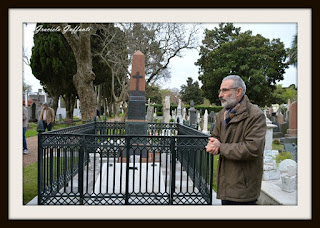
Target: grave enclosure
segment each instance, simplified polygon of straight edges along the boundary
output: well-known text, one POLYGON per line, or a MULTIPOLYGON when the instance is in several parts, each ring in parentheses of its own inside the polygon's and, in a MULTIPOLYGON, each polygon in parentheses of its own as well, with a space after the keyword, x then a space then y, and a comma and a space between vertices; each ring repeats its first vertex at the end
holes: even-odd
POLYGON ((213 156, 205 151, 209 134, 205 134, 183 125, 171 123, 150 123, 145 120, 145 94, 144 55, 138 50, 133 56, 132 72, 130 83, 128 118, 123 123, 95 122, 49 132, 39 133, 38 137, 38 205, 144 205, 161 205, 212 204, 213 156))
POLYGON ((133 136, 125 134, 125 123, 92 122, 87 124, 39 134, 38 177, 38 205, 121 205, 142 204, 161 205, 212 204, 213 155, 207 154, 204 147, 207 143, 208 136, 186 126, 178 124, 169 124, 147 123, 147 135, 133 136), (145 154, 145 159, 141 159, 145 154))

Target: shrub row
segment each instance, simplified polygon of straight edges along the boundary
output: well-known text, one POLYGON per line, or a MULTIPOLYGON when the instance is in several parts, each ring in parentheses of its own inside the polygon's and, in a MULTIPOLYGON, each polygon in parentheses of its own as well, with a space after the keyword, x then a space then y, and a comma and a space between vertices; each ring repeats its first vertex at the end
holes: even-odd
MULTIPOLYGON (((203 115, 206 109, 208 112, 209 115, 211 111, 214 111, 216 113, 222 110, 224 108, 221 106, 212 106, 214 107, 206 106, 195 106, 195 109, 201 111, 201 115, 203 115)), ((162 115, 163 111, 163 105, 157 104, 152 106, 157 109, 157 114, 159 117, 158 113, 162 115)), ((175 105, 170 105, 170 112, 171 112, 177 108, 179 106, 175 105)), ((188 106, 182 106, 182 108, 186 108, 187 113, 191 105, 186 105, 188 106)), ((147 106, 146 104, 146 108, 147 110, 147 106)))

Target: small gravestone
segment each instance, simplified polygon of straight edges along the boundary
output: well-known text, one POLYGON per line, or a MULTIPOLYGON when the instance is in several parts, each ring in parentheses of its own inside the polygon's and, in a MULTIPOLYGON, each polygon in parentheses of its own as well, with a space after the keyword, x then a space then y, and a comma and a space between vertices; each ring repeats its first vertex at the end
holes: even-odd
POLYGON ((196 117, 197 119, 196 113, 196 109, 194 107, 194 102, 193 99, 190 103, 191 108, 190 106, 189 111, 190 125, 191 127, 195 127, 196 125, 196 117))
POLYGON ((153 108, 150 104, 150 97, 148 100, 147 116, 147 122, 153 122, 153 108))
POLYGON ((182 121, 180 122, 183 122, 183 120, 186 120, 186 108, 183 108, 182 115, 182 121))
POLYGON ((208 112, 206 108, 204 115, 203 125, 203 129, 202 132, 208 134, 209 133, 208 128, 208 112))
POLYGON ((179 123, 180 122, 181 124, 182 120, 182 112, 181 101, 179 98, 179 101, 177 109, 177 122, 179 123))
POLYGON ((170 96, 165 96, 165 101, 163 109, 164 123, 169 123, 170 119, 170 96))
POLYGON ((208 122, 210 123, 214 123, 215 112, 213 111, 211 111, 208 118, 208 122))

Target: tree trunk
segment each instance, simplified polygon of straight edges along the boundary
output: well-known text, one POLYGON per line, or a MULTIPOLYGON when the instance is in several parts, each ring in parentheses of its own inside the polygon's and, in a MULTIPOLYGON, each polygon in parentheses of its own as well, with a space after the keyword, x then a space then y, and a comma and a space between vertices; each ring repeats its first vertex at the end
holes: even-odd
POLYGON ((53 97, 53 101, 52 108, 54 109, 55 115, 56 116, 58 105, 59 99, 59 95, 57 96, 53 96, 52 99, 53 97))
MULTIPOLYGON (((91 47, 90 40, 91 32, 82 32, 75 34, 69 32, 63 33, 74 53, 76 61, 77 67, 77 71, 73 78, 73 82, 78 94, 79 98, 81 102, 81 108, 82 122, 86 122, 88 120, 93 120, 96 114, 96 96, 93 85, 93 80, 95 79, 95 75, 92 69, 92 64, 91 47)), ((80 24, 81 27, 88 27, 90 25, 80 24)))
POLYGON ((101 100, 102 96, 101 91, 101 85, 98 85, 97 88, 97 109, 99 112, 101 116, 101 100))
POLYGON ((73 113, 75 101, 75 99, 72 95, 68 95, 68 94, 63 97, 65 102, 66 110, 66 118, 69 119, 73 119, 73 113))

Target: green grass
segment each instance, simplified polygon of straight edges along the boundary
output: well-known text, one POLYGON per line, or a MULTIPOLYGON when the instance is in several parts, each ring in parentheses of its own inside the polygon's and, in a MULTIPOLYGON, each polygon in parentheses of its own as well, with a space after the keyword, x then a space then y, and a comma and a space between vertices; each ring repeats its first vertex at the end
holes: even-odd
MULTIPOLYGON (((37 130, 36 132, 37 124, 35 123, 29 123, 29 129, 28 127, 25 135, 26 137, 30 137, 37 136, 38 134, 37 130)), ((70 125, 64 124, 55 124, 52 129, 52 130, 56 130, 68 127, 72 127, 70 125)), ((83 123, 81 121, 77 121, 76 123, 75 121, 75 125, 79 125, 83 123)))
POLYGON ((23 169, 23 204, 25 205, 35 197, 37 196, 37 170, 38 162, 36 162, 24 168, 23 169))
POLYGON ((272 144, 272 149, 275 150, 284 151, 284 145, 283 144, 279 144, 274 142, 272 144))
POLYGON ((215 155, 217 156, 214 156, 214 164, 213 179, 213 185, 212 187, 215 192, 217 192, 217 183, 216 179, 217 173, 217 169, 219 157, 219 155, 215 155))

